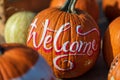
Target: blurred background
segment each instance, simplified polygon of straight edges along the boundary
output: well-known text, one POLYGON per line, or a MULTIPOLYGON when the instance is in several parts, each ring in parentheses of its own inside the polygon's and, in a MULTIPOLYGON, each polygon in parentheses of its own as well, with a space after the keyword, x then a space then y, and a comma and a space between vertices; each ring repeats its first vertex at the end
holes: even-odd
MULTIPOLYGON (((93 68, 82 76, 78 77, 79 78, 69 79, 70 80, 107 80, 107 77, 109 69, 107 68, 106 63, 105 63, 103 58, 102 51, 101 52, 97 61, 97 62, 93 68)), ((100 15, 99 16, 98 25, 100 29, 101 33, 101 40, 103 38, 104 34, 105 31, 108 26, 108 22, 103 12, 102 7, 102 0, 97 0, 97 2, 99 5, 99 9, 100 15)), ((4 27, 1 27, 0 31, 1 29, 0 34, 4 35, 3 34, 3 29, 2 28, 4 27)), ((4 43, 4 40, 0 42, 0 43, 4 43)), ((1 38, 1 35, 0 38, 2 39, 4 38, 1 38)), ((0 0, 2 1, 4 0, 0 0)), ((2 24, 1 22, 0 24, 2 24)), ((102 44, 102 41, 101 42, 102 44)))

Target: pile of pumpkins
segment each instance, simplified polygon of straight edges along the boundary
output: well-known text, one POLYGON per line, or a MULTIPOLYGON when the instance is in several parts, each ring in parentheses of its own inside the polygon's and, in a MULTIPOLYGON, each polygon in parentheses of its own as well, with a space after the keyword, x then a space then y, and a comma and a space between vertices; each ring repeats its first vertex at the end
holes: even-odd
POLYGON ((0 44, 0 70, 0 79, 3 80, 11 80, 9 79, 16 80, 56 80, 56 78, 65 79, 73 78, 81 76, 90 70, 95 64, 99 56, 101 47, 100 46, 102 45, 103 56, 105 60, 107 66, 110 67, 108 75, 108 80, 119 80, 120 72, 119 68, 120 66, 120 60, 119 62, 120 57, 119 52, 120 54, 120 47, 119 43, 120 37, 119 33, 120 13, 120 0, 114 0, 113 1, 107 0, 102 0, 103 6, 102 8, 106 16, 110 23, 105 33, 104 37, 101 37, 100 29, 98 25, 99 23, 99 8, 97 0, 8 0, 3 0, 6 20, 4 20, 5 26, 3 31, 4 35, 1 36, 6 40, 0 44), (101 39, 104 42, 101 45, 101 39))

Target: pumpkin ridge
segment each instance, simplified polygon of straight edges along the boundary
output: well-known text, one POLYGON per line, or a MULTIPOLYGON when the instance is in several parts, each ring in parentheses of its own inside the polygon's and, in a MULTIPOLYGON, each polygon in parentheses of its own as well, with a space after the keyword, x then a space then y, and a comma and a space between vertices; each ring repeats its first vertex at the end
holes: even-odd
MULTIPOLYGON (((57 27, 56 27, 59 22, 59 20, 62 14, 64 14, 64 12, 63 12, 62 11, 58 13, 57 9, 54 13, 52 13, 54 17, 54 14, 55 14, 55 16, 57 16, 56 20, 53 21, 56 21, 56 24, 54 24, 54 26, 52 27, 53 28, 53 30, 58 30, 56 29, 57 27), (57 12, 57 15, 56 15, 57 12), (58 15, 59 14, 59 15, 58 15)), ((53 61, 53 57, 55 55, 57 54, 54 52, 54 50, 52 50, 52 54, 51 55, 53 55, 53 56, 51 56, 52 57, 51 59, 53 61), (55 54, 53 54, 53 53, 55 53, 55 54)), ((53 67, 52 68, 53 68, 53 70, 55 71, 55 68, 53 62, 52 65, 53 67)), ((54 39, 54 36, 56 33, 53 33, 52 35, 54 39)), ((51 20, 52 16, 50 16, 50 18, 49 18, 51 20)), ((54 44, 51 45, 54 46, 54 44)), ((55 22, 54 23, 55 23, 55 22)))
MULTIPOLYGON (((39 15, 38 13, 37 17, 41 17, 41 19, 37 25, 44 25, 43 24, 42 20, 43 21, 44 21, 46 17, 51 17, 49 15, 54 13, 59 9, 54 8, 54 9, 49 8, 50 10, 50 12, 49 13, 45 13, 48 12, 46 10, 48 9, 44 10, 46 11, 41 13, 43 13, 43 15, 39 15)), ((41 28, 36 29, 38 30, 34 29, 37 31, 40 31, 41 31, 41 32, 38 32, 40 33, 36 35, 38 36, 42 36, 41 35, 42 32, 41 29, 41 28)), ((39 41, 36 42, 39 44, 39 41)), ((40 26, 36 26, 38 27, 40 26)), ((42 26, 42 28, 43 28, 43 27, 42 26)), ((39 40, 39 37, 38 38, 39 40)))
MULTIPOLYGON (((77 24, 78 25, 79 22, 80 22, 78 16, 76 14, 73 15, 73 13, 70 20, 74 19, 73 20, 76 20, 73 22, 72 23, 74 23, 73 26, 77 24), (73 18, 72 18, 73 17, 73 18)), ((73 55, 73 59, 71 61, 75 60, 76 61, 77 60, 77 56, 75 56, 73 55)), ((78 41, 78 37, 75 38, 75 41, 78 41)), ((76 63, 75 64, 74 67, 76 67, 76 63)), ((72 54, 76 54, 76 52, 72 54)), ((72 31, 72 28, 71 28, 71 31, 72 31)), ((76 34, 77 37, 78 35, 76 34)), ((73 36, 74 38, 75 36, 73 36)), ((72 36, 72 34, 71 35, 72 36)), ((70 58, 70 56, 69 57, 70 58)), ((73 74, 73 73, 71 75, 73 74)), ((75 34, 74 34, 75 35, 75 34)), ((71 37, 72 38, 72 37, 71 37)), ((74 69, 73 70, 74 70, 74 69)))
MULTIPOLYGON (((77 41, 77 36, 78 36, 76 32, 76 26, 81 24, 77 24, 80 23, 80 22, 78 18, 78 15, 76 14, 71 14, 70 18, 71 28, 71 33, 70 31, 71 35, 70 39, 71 43, 74 41, 77 41), (75 35, 74 32, 73 31, 75 31, 75 35), (73 40, 73 39, 74 39, 75 40, 73 40)), ((69 55, 69 61, 70 61, 75 64, 73 65, 74 67, 72 70, 75 71, 74 73, 70 71, 71 76, 72 75, 77 73, 75 72, 80 71, 78 70, 76 71, 76 69, 75 68, 77 67, 76 62, 72 62, 74 61, 75 59, 76 61, 78 56, 74 56, 79 53, 75 52, 74 53, 70 53, 69 55), (74 55, 70 55, 71 54, 76 54, 74 55)), ((76 75, 77 76, 80 74, 76 75)))
MULTIPOLYGON (((56 25, 57 25, 58 22, 57 19, 64 13, 62 11, 60 13, 57 13, 58 12, 58 9, 55 9, 49 13, 49 14, 53 14, 53 16, 48 16, 48 14, 46 14, 44 17, 41 17, 41 16, 43 16, 43 15, 38 15, 39 17, 41 17, 41 21, 40 22, 42 21, 45 20, 46 16, 49 19, 53 18, 54 16, 56 16, 56 13, 57 13, 57 16, 58 18, 55 18, 56 20, 55 21, 56 21, 55 23, 57 24, 54 24, 52 28, 53 28, 53 30, 57 30, 55 28, 56 25), (55 14, 55 15, 54 15, 55 14), (59 15, 58 14, 59 14, 59 15)), ((51 55, 55 55, 55 54, 53 54, 55 52, 52 50, 51 55)), ((38 50, 41 51, 41 53, 43 53, 42 49, 38 50)), ((43 33, 41 32, 37 35, 40 36, 40 34, 43 33)), ((49 56, 46 57, 47 59, 49 59, 49 56)), ((53 66, 53 63, 52 64, 49 64, 53 66)), ((43 14, 47 11, 43 12, 43 14)), ((53 61, 53 57, 51 59, 53 61)), ((40 25, 41 23, 39 23, 40 25)), ((52 34, 53 36, 54 34, 52 34)), ((53 70, 55 70, 54 68, 53 70)), ((36 30, 39 31, 39 30, 36 30)), ((51 22, 50 22, 51 23, 51 22)), ((39 27, 39 26, 38 27, 39 27)), ((50 26, 51 27, 51 26, 50 26)), ((52 67, 53 68, 53 67, 52 67)))
MULTIPOLYGON (((27 48, 25 47, 21 48, 20 47, 21 46, 16 46, 16 48, 14 48, 14 44, 12 49, 11 47, 12 50, 19 48, 20 48, 19 50, 20 51, 21 51, 23 52, 18 53, 20 52, 17 52, 18 55, 14 55, 17 53, 14 53, 10 52, 11 50, 10 51, 10 47, 7 51, 9 51, 10 53, 12 54, 7 54, 5 53, 3 57, 2 55, 2 63, 5 62, 3 63, 7 63, 5 64, 1 64, 3 71, 1 72, 7 72, 2 76, 6 79, 4 80, 8 79, 11 79, 13 77, 18 77, 19 74, 20 76, 24 73, 28 71, 30 68, 30 66, 31 68, 33 64, 34 65, 38 55, 37 53, 33 53, 29 54, 29 56, 28 55, 29 52, 33 50, 31 50, 27 53, 26 51, 23 51, 22 50, 23 48, 27 48), (28 63, 26 56, 27 57, 31 57, 31 60, 30 58, 28 59, 32 61, 32 63, 29 61, 28 63), (31 54, 37 54, 35 55, 34 55, 34 59, 35 58, 33 61, 32 58, 33 56, 30 56, 31 54), (22 70, 24 67, 24 71, 23 72, 19 72, 22 71, 21 68, 22 70), (20 56, 20 58, 17 57, 20 56), (6 67, 10 66, 9 67, 9 68, 6 67), (24 63, 19 63, 22 62, 24 63), (26 64, 26 69, 25 67, 26 64), (24 54, 25 53, 27 54, 24 54), (7 76, 4 76, 5 75, 7 76)), ((6 46, 5 46, 3 47, 8 47, 6 46)))
MULTIPOLYGON (((75 24, 77 24, 76 26, 81 24, 81 21, 80 20, 82 19, 78 18, 80 17, 75 14, 75 15, 72 14, 73 19, 75 20, 74 23, 75 24), (80 24, 78 24, 78 23, 79 23, 80 24)), ((77 39, 80 37, 76 37, 75 40, 75 41, 82 40, 82 37, 81 39, 77 39)), ((73 56, 73 60, 77 60, 77 57, 79 56, 73 56)), ((78 35, 76 34, 76 36, 80 36, 78 35)), ((75 33, 74 36, 75 38, 75 33)), ((73 54, 75 54, 78 52, 75 53, 73 54)), ((72 18, 71 17, 71 19, 72 19, 72 18)), ((72 21, 72 23, 73 23, 73 22, 72 21)), ((73 26, 74 26, 74 25, 73 24, 73 26)), ((71 29, 72 29, 72 28, 71 27, 71 29)), ((76 31, 76 30, 75 29, 75 31, 76 31)), ((72 35, 71 34, 71 36, 72 36, 72 35)), ((78 53, 78 54, 79 54, 80 53, 78 53)), ((75 66, 76 68, 76 65, 75 66)))
MULTIPOLYGON (((7 51, 11 52, 11 54, 7 54, 5 53, 5 55, 6 57, 13 58, 13 59, 17 59, 17 60, 26 60, 26 58, 25 57, 27 57, 31 60, 33 59, 33 57, 35 57, 35 59, 38 58, 38 54, 35 52, 34 53, 27 53, 34 50, 26 50, 24 51, 23 48, 17 47, 16 48, 12 48, 13 50, 19 50, 19 51, 22 51, 20 53, 18 52, 17 54, 19 55, 14 55, 16 53, 12 52, 13 51, 8 49, 7 51), (17 58, 19 56, 23 57, 20 59, 20 58, 17 58), (31 54, 34 54, 34 56, 30 56, 31 54), (13 56, 10 55, 13 54, 14 55, 14 58, 13 58, 13 56), (23 53, 26 53, 26 54, 23 54, 23 53), (22 52, 24 52, 22 53, 22 52), (28 55, 29 55, 29 56, 28 55), (16 56, 16 57, 15 57, 16 56)), ((29 48, 29 49, 31 49, 29 48)), ((36 60, 35 61, 36 61, 36 60)))
MULTIPOLYGON (((72 34, 72 32, 73 30, 72 30, 73 28, 72 28, 73 26, 76 26, 74 25, 74 22, 76 22, 78 20, 74 19, 74 15, 73 14, 69 15, 70 16, 70 26, 71 26, 71 29, 70 29, 70 45, 72 42, 73 37, 75 37, 75 34, 72 34), (74 21, 75 20, 75 21, 74 21), (74 35, 74 36, 73 35, 74 35), (72 37, 73 36, 73 37, 72 37)), ((68 54, 68 61, 71 61, 73 63, 74 60, 74 56, 71 57, 70 53, 71 54, 69 50, 69 54, 68 54)), ((70 63, 68 63, 68 66, 70 63)), ((71 53, 74 54, 74 53, 71 53)), ((71 73, 71 70, 70 73, 71 73)), ((73 69, 72 70, 73 70, 73 69)))
MULTIPOLYGON (((11 65, 11 69, 12 69, 12 71, 10 70, 9 69, 6 72, 12 72, 12 73, 11 73, 12 75, 10 76, 11 79, 14 76, 14 77, 18 77, 19 74, 21 76, 28 71, 35 63, 34 59, 33 61, 31 59, 32 63, 30 61, 28 62, 28 61, 27 62, 25 58, 24 59, 22 59, 23 57, 22 56, 26 57, 24 55, 21 55, 21 59, 12 58, 11 56, 7 56, 7 55, 5 56, 5 60, 8 60, 6 62, 8 62, 8 65, 7 66, 9 65, 10 68, 10 65, 11 65), (19 62, 24 62, 24 63, 19 63, 19 62), (16 65, 16 64, 19 64, 19 65, 16 65), (23 68, 23 65, 24 65, 24 68, 23 68), (15 70, 13 70, 14 68, 15 70), (23 69, 23 71, 21 69, 23 69), (15 71, 15 72, 13 72, 13 71, 15 71), (15 75, 13 75, 14 73, 15 75), (20 67, 20 66, 22 66, 20 67), (26 66, 26 67, 25 66, 26 66), (22 71, 22 72, 21 71, 22 71)), ((35 59, 36 59, 36 58, 35 59)), ((6 63, 7 64, 7 63, 6 63)))
MULTIPOLYGON (((65 23, 70 22, 70 16, 67 13, 65 14, 65 21, 64 21, 65 23)), ((69 67, 69 62, 68 61, 69 61, 69 53, 70 51, 68 50, 68 56, 66 57, 66 60, 68 60, 66 64, 67 67, 69 67)), ((67 37, 69 37, 69 39, 71 41, 71 39, 70 39, 71 36, 69 35, 67 37)), ((71 29, 68 34, 70 34, 71 33, 71 29)), ((66 33, 64 32, 63 36, 66 36, 66 35, 64 35, 66 33)), ((70 27, 71 27, 71 24, 70 24, 70 27)), ((64 41, 64 40, 61 40, 64 41)), ((63 44, 64 42, 62 44, 63 44)), ((62 39, 63 39, 63 38, 62 39)))
POLYGON ((41 11, 41 13, 44 13, 41 15, 41 14, 37 14, 37 17, 43 16, 41 17, 42 19, 49 16, 49 14, 51 14, 57 11, 58 9, 57 8, 49 8, 42 11, 41 11), (49 9, 49 12, 47 11, 49 9), (44 15, 44 16, 43 15, 44 15))
MULTIPOLYGON (((53 14, 53 16, 49 16, 50 21, 51 19, 52 18, 55 16, 56 16, 58 17, 53 19, 55 19, 55 20, 52 21, 57 21, 53 23, 57 23, 53 25, 55 26, 51 27, 54 29, 52 30, 58 30, 56 28, 57 24, 59 21, 57 19, 61 18, 59 17, 64 13, 62 11, 58 13, 57 9, 56 11, 55 11, 52 13, 50 14, 53 14), (57 15, 56 14, 57 12, 57 15), (54 15, 54 14, 55 14, 55 15, 54 15)), ((51 54, 52 52, 51 56, 52 54, 51 59, 52 62, 53 60, 53 55, 57 55, 52 53, 56 53, 52 50, 51 54)), ((55 72, 55 68, 53 62, 52 65, 54 67, 52 67, 55 72)), ((55 34, 53 32, 52 34, 53 38, 55 34)), ((54 46, 53 43, 52 46, 54 46)), ((48 57, 49 59, 49 56, 48 57)))
POLYGON ((12 77, 16 77, 20 74, 21 75, 23 74, 19 71, 21 70, 18 70, 16 65, 15 64, 19 64, 15 61, 17 60, 11 60, 11 58, 6 58, 8 59, 5 59, 7 63, 5 64, 9 64, 6 66, 9 66, 12 70, 13 71, 15 72, 9 73, 12 71, 8 69, 5 71, 7 72, 11 75, 9 75, 10 80, 12 77), (14 65, 13 63, 14 62, 14 65))
MULTIPOLYGON (((61 61, 61 68, 66 68, 63 66, 66 65, 68 62, 65 64, 65 62, 64 62, 64 58, 63 59, 61 58, 60 62, 61 61)), ((66 19, 65 18, 66 18, 67 14, 66 12, 63 12, 64 13, 63 16, 61 16, 63 18, 64 21, 63 22, 64 25, 66 22, 65 22, 66 19), (64 16, 64 17, 63 16, 64 16)), ((61 43, 61 47, 64 42, 63 38, 64 38, 64 35, 65 34, 63 30, 63 34, 62 33, 61 42, 60 43, 61 43)), ((64 55, 65 53, 62 51, 60 55, 64 55)), ((64 71, 63 74, 64 74, 64 71)), ((59 22, 59 21, 58 21, 59 22)), ((69 54, 68 54, 69 55, 69 54)))
MULTIPOLYGON (((40 14, 37 15, 37 17, 41 17, 41 21, 43 20, 50 15, 49 14, 53 14, 54 12, 56 12, 57 9, 55 8, 54 9, 49 8, 50 10, 48 14, 48 11, 47 11, 48 9, 45 9, 45 11, 41 11, 41 13, 43 13, 43 15, 40 14), (45 15, 43 16, 43 15, 45 15)), ((41 24, 41 23, 40 23, 41 24)))
MULTIPOLYGON (((61 25, 64 24, 64 22, 62 18, 65 18, 65 17, 66 12, 63 12, 62 10, 62 12, 58 19, 55 27, 54 26, 54 30, 58 30, 61 25), (62 22, 61 20, 62 19, 62 22), (61 24, 61 23, 62 23, 63 24, 61 24), (60 25, 60 26, 59 27, 59 25, 60 25), (63 17, 63 16, 64 16, 64 17, 63 17)), ((63 64, 62 60, 64 59, 61 58, 59 59, 60 63, 61 64, 59 64, 61 68, 63 68, 63 64)), ((59 40, 61 41, 57 42, 59 45, 62 45, 62 40, 59 40)), ((53 51, 55 54, 56 56, 56 53, 53 49, 53 51)), ((58 77, 59 76, 57 72, 57 74, 55 73, 58 77)), ((61 56, 63 52, 61 52, 60 54, 61 56)), ((61 39, 62 39, 63 35, 60 36, 62 36, 61 39)), ((56 70, 55 66, 54 69, 56 70)), ((62 71, 61 74, 63 74, 62 71)), ((54 35, 56 34, 55 32, 54 35)), ((58 46, 60 47, 62 46, 58 46)), ((54 44, 54 43, 53 42, 53 44, 54 44)))
MULTIPOLYGON (((60 17, 63 13, 62 10, 59 14, 59 16, 56 10, 57 15, 58 15, 55 21, 56 21, 56 24, 53 25, 56 27, 53 27, 53 30, 56 30, 57 23, 60 21, 56 20, 60 18, 60 17)), ((53 56, 57 54, 54 54, 53 53, 55 53, 53 49, 52 51, 52 55, 51 58, 52 56, 52 62, 53 60, 53 56)), ((53 63, 52 64, 53 68, 52 66, 54 73, 56 71, 53 63)), ((54 33, 53 34, 52 33, 53 39, 55 34, 54 33)), ((51 45, 54 46, 54 44, 51 45)))
POLYGON ((1 72, 1 67, 0 69, 0 79, 3 80, 4 80, 3 77, 3 76, 1 72))
POLYGON ((3 60, 5 59, 1 57, 0 64, 1 62, 0 68, 1 66, 0 70, 1 68, 1 73, 3 77, 3 80, 5 80, 9 77, 8 74, 8 73, 5 68, 5 64, 2 62, 6 62, 3 60))

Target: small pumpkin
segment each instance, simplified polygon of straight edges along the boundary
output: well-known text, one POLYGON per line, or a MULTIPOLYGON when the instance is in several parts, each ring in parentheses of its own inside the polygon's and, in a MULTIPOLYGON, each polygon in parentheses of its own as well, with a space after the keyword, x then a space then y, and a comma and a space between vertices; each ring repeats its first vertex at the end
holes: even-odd
POLYGON ((21 12, 17 12, 13 14, 13 15, 9 17, 5 24, 4 35, 6 43, 17 43, 26 44, 26 41, 28 32, 28 28, 31 22, 36 14, 34 12, 26 11, 19 11, 21 12))
POLYGON ((111 0, 113 1, 109 0, 102 0, 102 8, 104 12, 105 15, 110 22, 112 21, 119 16, 120 16, 120 0, 111 0))
POLYGON ((116 56, 112 62, 110 68, 108 75, 108 79, 106 80, 119 80, 120 78, 120 73, 119 75, 120 71, 120 68, 119 70, 120 64, 120 54, 116 56))
POLYGON ((119 38, 120 34, 120 17, 118 17, 110 23, 106 31, 105 32, 103 39, 103 55, 106 62, 109 67, 111 63, 115 57, 116 56, 120 53, 120 46, 119 41, 120 43, 120 36, 119 38))
MULTIPOLYGON (((99 7, 97 2, 95 1, 97 0, 77 0, 76 5, 75 3, 75 8, 78 9, 83 10, 87 12, 89 13, 87 14, 89 14, 93 17, 96 22, 98 22, 99 16, 99 7)), ((63 6, 63 4, 64 6, 67 1, 68 0, 51 0, 50 7, 55 7, 59 8, 63 6)))
POLYGON ((38 12, 48 7, 49 7, 50 1, 51 0, 5 0, 5 8, 6 18, 10 17, 13 13, 20 11, 25 11, 23 10, 28 11, 38 12))
POLYGON ((68 0, 67 4, 61 9, 55 8, 48 8, 42 11, 36 15, 34 19, 29 28, 29 32, 27 40, 27 46, 31 47, 38 51, 46 60, 53 70, 57 78, 73 78, 82 75, 92 68, 96 61, 99 54, 100 44, 100 35, 99 28, 95 22, 86 12, 82 11, 76 11, 74 8, 74 6, 76 2, 76 0, 68 0))
POLYGON ((4 44, 0 44, 0 80, 55 80, 54 74, 53 73, 51 69, 47 63, 42 56, 39 55, 37 51, 33 50, 33 49, 26 46, 20 44, 10 43, 11 44, 6 43, 4 44))

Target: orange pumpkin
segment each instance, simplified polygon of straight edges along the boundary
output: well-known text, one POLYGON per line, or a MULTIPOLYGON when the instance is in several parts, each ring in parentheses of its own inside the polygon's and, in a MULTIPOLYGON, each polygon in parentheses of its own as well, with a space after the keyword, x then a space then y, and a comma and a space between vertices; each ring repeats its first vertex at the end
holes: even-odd
POLYGON ((27 46, 31 47, 37 50, 46 60, 52 68, 57 78, 70 78, 77 77, 83 74, 92 68, 95 63, 99 53, 100 43, 100 36, 99 29, 96 23, 95 22, 89 15, 82 11, 78 11, 80 12, 74 10, 74 7, 76 0, 68 0, 67 4, 60 10, 61 9, 55 8, 49 8, 37 14, 37 16, 36 16, 31 24, 29 31, 27 42, 27 46), (79 13, 79 17, 78 15, 79 13))
POLYGON ((119 45, 120 39, 120 17, 117 18, 110 23, 109 26, 105 32, 103 40, 103 55, 105 60, 108 65, 109 67, 112 61, 113 61, 114 57, 120 53, 120 43, 119 45))
POLYGON ((117 55, 114 59, 112 63, 111 64, 110 69, 108 75, 108 79, 106 80, 120 80, 120 68, 119 70, 120 66, 120 55, 117 55))
MULTIPOLYGON (((75 8, 78 9, 83 10, 87 12, 93 17, 96 22, 98 22, 99 16, 99 7, 97 2, 95 1, 97 0, 77 0, 76 5, 75 3, 75 8)), ((50 4, 50 7, 58 7, 59 8, 63 6, 63 4, 64 6, 67 1, 68 0, 66 0, 52 0, 50 4)))
POLYGON ((120 16, 120 0, 102 0, 102 7, 105 15, 110 22, 119 16, 120 16))
POLYGON ((42 57, 34 50, 25 46, 24 45, 11 43, 12 44, 1 44, 0 47, 0 80, 44 80, 42 79, 47 80, 55 80, 55 78, 50 67, 49 66, 43 58, 44 57, 42 57))
POLYGON ((49 7, 50 0, 5 0, 5 7, 6 13, 5 11, 6 15, 7 18, 17 11, 21 11, 22 10, 23 11, 24 10, 38 12, 48 7, 49 7))

